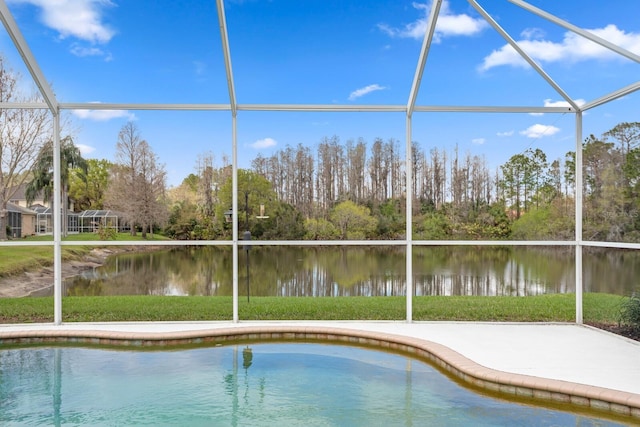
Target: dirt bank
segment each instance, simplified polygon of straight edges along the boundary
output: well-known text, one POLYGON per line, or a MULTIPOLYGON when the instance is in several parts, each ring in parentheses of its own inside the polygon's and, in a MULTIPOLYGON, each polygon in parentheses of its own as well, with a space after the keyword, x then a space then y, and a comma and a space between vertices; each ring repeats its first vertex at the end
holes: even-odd
MULTIPOLYGON (((0 278, 0 298, 24 297, 54 287, 54 270, 52 265, 35 271, 30 271, 17 275, 0 278)), ((79 260, 62 261, 62 278, 64 279, 78 275, 87 270, 93 269, 102 265, 108 256, 123 252, 137 250, 139 249, 112 247, 114 248, 95 248, 79 260)), ((143 250, 150 247, 144 247, 143 250)))

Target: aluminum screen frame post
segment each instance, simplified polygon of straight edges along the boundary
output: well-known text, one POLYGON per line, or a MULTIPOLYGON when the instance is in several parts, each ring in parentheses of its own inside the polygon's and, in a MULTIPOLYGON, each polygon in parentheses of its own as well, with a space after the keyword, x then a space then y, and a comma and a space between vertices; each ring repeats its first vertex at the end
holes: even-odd
POLYGON ((60 114, 56 113, 53 117, 53 148, 54 178, 53 201, 53 229, 54 251, 54 325, 62 325, 62 267, 61 242, 62 214, 61 169, 60 144, 60 114))
POLYGON ((405 193, 406 213, 405 235, 406 245, 405 257, 406 277, 406 323, 413 323, 413 296, 414 292, 413 279, 413 248, 412 215, 413 187, 412 183, 413 179, 411 142, 412 138, 412 116, 407 113, 406 120, 406 151, 405 155, 406 161, 405 173, 406 177, 406 189, 405 193))
POLYGON ((578 111, 575 116, 576 120, 576 138, 575 183, 575 274, 575 297, 576 299, 575 304, 576 316, 575 320, 577 324, 583 324, 583 277, 582 258, 583 246, 582 242, 583 238, 582 234, 583 222, 582 224, 583 214, 583 164, 582 141, 582 131, 583 127, 582 118, 582 112, 578 111))

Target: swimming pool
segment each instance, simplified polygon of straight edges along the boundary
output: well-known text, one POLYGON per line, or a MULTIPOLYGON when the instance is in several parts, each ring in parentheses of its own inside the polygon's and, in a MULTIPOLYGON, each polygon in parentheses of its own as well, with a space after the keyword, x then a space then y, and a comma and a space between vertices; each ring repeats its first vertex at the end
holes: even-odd
POLYGON ((341 426, 412 425, 536 426, 555 425, 610 426, 622 424, 573 413, 514 403, 477 394, 459 385, 425 362, 400 354, 350 346, 314 343, 261 343, 146 351, 82 347, 33 347, 0 350, 0 425, 268 425, 341 426))

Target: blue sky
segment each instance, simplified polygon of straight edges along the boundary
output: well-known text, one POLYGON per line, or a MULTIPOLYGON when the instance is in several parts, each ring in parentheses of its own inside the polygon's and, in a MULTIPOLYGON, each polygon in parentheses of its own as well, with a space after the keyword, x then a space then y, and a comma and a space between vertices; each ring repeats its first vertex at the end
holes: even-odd
MULTIPOLYGON (((346 1, 233 0, 224 2, 237 100, 239 104, 407 105, 431 2, 392 0, 346 1)), ((9 8, 60 102, 147 103, 204 103, 227 104, 229 100, 215 1, 7 0, 9 8)), ((428 106, 527 106, 564 105, 561 96, 543 80, 465 0, 444 1, 416 104, 428 106)), ((131 119, 166 166, 172 186, 194 170, 198 156, 210 151, 219 163, 231 153, 231 120, 229 112, 170 112, 131 110, 113 111, 69 111, 70 130, 87 157, 114 159, 118 130, 131 119)), ((640 66, 504 0, 479 0, 480 4, 543 68, 576 103, 585 103, 639 80, 640 66)), ((513 155, 530 148, 542 148, 552 160, 575 148, 575 123, 574 114, 523 114, 414 113, 413 137, 426 151, 433 147, 485 156, 494 169, 513 155)), ((239 111, 238 116, 239 165, 245 168, 258 153, 267 156, 289 145, 316 146, 324 137, 338 136, 342 142, 363 137, 370 145, 375 138, 396 139, 403 148, 405 141, 405 118, 403 113, 284 113, 239 111)), ((640 2, 627 0, 585 0, 577 1, 531 0, 531 4, 640 55, 640 2)), ((584 135, 600 135, 622 121, 640 121, 638 110, 640 95, 636 93, 584 113, 584 135)), ((28 74, 5 32, 0 37, 0 48, 11 65, 28 79, 28 74)))

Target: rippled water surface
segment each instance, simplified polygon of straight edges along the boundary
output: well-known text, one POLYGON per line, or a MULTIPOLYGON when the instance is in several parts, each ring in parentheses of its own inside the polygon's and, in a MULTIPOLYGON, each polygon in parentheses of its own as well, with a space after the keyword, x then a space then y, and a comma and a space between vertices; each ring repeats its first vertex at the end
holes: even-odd
POLYGON ((401 355, 360 348, 325 344, 292 343, 280 344, 269 343, 232 346, 154 351, 132 351, 69 347, 12 349, 0 350, 0 426, 43 425, 176 425, 273 426, 424 426, 610 426, 619 424, 578 414, 513 403, 479 395, 460 386, 427 364, 401 355))

